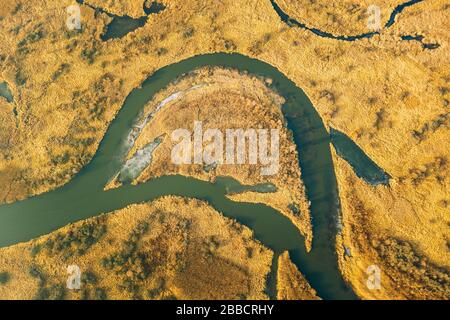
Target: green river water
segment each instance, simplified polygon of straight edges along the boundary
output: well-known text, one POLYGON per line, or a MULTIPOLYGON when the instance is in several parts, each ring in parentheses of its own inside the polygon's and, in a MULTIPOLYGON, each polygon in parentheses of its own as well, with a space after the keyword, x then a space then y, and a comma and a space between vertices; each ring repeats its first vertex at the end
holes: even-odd
MULTIPOLYGON (((227 217, 234 218, 254 231, 255 237, 278 254, 288 249, 292 259, 321 297, 325 299, 356 299, 355 295, 343 280, 338 268, 335 248, 339 211, 338 192, 330 148, 330 137, 318 113, 302 90, 275 68, 263 62, 237 54, 224 54, 220 53, 197 56, 161 69, 148 78, 141 86, 130 93, 117 116, 110 125, 92 161, 66 185, 54 191, 11 204, 0 206, 0 247, 8 246, 44 235, 70 223, 122 208, 128 205, 148 201, 164 195, 177 195, 205 200, 227 217), (143 107, 155 93, 180 76, 202 66, 217 66, 230 67, 273 79, 273 87, 287 99, 282 110, 288 126, 292 131, 299 154, 302 176, 311 205, 314 238, 312 252, 306 253, 303 237, 289 219, 267 205, 233 202, 226 198, 227 189, 236 188, 235 181, 232 186, 228 185, 229 179, 219 179, 216 184, 182 176, 165 176, 137 186, 125 185, 117 189, 103 191, 104 186, 122 167, 126 151, 124 142, 143 107)), ((274 278, 273 272, 269 280, 269 293, 273 296, 274 278)), ((366 168, 360 168, 362 177, 366 168)))

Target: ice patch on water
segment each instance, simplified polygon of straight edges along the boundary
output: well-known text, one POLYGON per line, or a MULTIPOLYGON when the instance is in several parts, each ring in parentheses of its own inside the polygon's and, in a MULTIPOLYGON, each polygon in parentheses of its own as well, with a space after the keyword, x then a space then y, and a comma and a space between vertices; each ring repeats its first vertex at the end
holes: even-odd
POLYGON ((139 122, 133 126, 125 141, 125 152, 128 153, 134 145, 135 142, 145 126, 148 124, 161 109, 170 102, 175 100, 181 97, 188 92, 198 89, 205 85, 199 84, 200 85, 195 85, 188 89, 181 91, 176 92, 172 94, 160 102, 153 111, 149 113, 146 117, 139 122))
POLYGON ((182 90, 181 92, 177 92, 173 94, 166 98, 157 105, 155 109, 147 115, 144 119, 133 125, 133 126, 126 139, 124 143, 125 153, 126 155, 132 149, 137 139, 145 127, 152 119, 156 114, 158 112, 168 103, 180 97, 183 93, 182 90))
POLYGON ((130 159, 126 161, 120 172, 118 176, 118 180, 122 183, 127 183, 132 181, 138 177, 143 171, 146 168, 151 164, 153 152, 159 146, 162 141, 162 137, 158 137, 152 142, 137 151, 130 159))
MULTIPOLYGON (((118 175, 118 180, 123 183, 125 182, 129 182, 137 178, 141 173, 151 162, 153 152, 162 141, 162 137, 158 137, 157 139, 136 152, 123 166, 118 175)), ((188 92, 198 89, 204 86, 202 83, 198 85, 195 85, 185 90, 176 92, 167 97, 160 102, 153 111, 148 114, 141 120, 134 124, 123 144, 123 152, 122 154, 126 156, 131 150, 140 134, 145 127, 164 106, 173 101, 183 96, 188 92)))

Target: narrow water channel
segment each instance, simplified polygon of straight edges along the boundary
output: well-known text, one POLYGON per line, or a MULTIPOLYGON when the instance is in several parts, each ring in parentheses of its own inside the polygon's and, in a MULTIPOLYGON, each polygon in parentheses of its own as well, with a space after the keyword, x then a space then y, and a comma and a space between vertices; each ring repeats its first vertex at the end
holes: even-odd
MULTIPOLYGON (((285 23, 290 26, 295 26, 300 28, 311 32, 318 36, 326 38, 344 41, 354 41, 371 38, 376 35, 380 35, 381 31, 372 31, 355 35, 336 35, 322 30, 316 27, 312 27, 300 21, 289 16, 278 4, 276 0, 270 0, 273 8, 281 20, 285 23)), ((417 4, 425 0, 410 0, 408 1, 397 5, 391 13, 388 20, 384 26, 385 29, 392 27, 395 24, 397 16, 403 12, 407 8, 417 4)))
POLYGON ((389 183, 390 176, 371 159, 345 134, 335 129, 330 128, 330 133, 331 141, 338 155, 347 161, 352 167, 357 176, 364 180, 366 182, 373 185, 388 185, 389 183))

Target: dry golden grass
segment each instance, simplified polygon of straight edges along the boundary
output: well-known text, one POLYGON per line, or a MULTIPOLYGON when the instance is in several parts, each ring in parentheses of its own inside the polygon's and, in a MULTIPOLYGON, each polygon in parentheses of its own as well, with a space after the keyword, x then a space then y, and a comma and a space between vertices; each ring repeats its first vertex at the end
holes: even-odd
POLYGON ((341 268, 345 277, 353 286, 358 295, 367 299, 448 299, 450 295, 450 270, 448 266, 449 257, 448 248, 448 219, 441 208, 432 216, 428 216, 418 209, 419 204, 414 205, 402 197, 398 186, 394 185, 390 188, 384 187, 370 187, 359 180, 346 162, 336 157, 335 161, 340 182, 339 186, 343 216, 344 232, 338 243, 338 249, 341 268), (369 276, 367 269, 371 264, 379 267, 381 271, 381 290, 370 290, 366 283, 369 276), (427 247, 432 253, 441 255, 438 262, 425 255, 420 251, 420 247, 427 247), (350 250, 351 256, 344 255, 344 246, 350 250), (389 193, 398 191, 397 195, 389 193))
POLYGON ((0 299, 62 298, 71 299, 98 298, 100 289, 108 299, 163 299, 175 297, 179 299, 267 299, 265 293, 266 277, 270 271, 273 253, 254 239, 252 232, 235 221, 224 217, 203 202, 176 197, 165 197, 150 203, 134 205, 109 214, 79 222, 30 242, 0 249, 0 273, 7 271, 11 279, 4 285, 0 285, 0 299), (84 275, 81 290, 66 290, 67 267, 74 264, 79 266, 84 275), (30 270, 39 270, 40 275, 34 278, 30 274, 30 270), (90 232, 82 231, 91 226, 90 232))
MULTIPOLYGON (((200 53, 223 51, 235 51, 267 62, 278 68, 306 92, 322 117, 326 126, 332 126, 346 133, 362 147, 368 155, 393 177, 390 187, 369 187, 354 177, 354 185, 365 208, 373 208, 367 215, 365 234, 372 235, 381 232, 412 244, 419 255, 442 267, 449 267, 448 231, 448 170, 436 173, 436 158, 449 157, 448 141, 449 65, 448 5, 443 1, 425 1, 404 11, 392 28, 373 39, 347 43, 318 37, 307 31, 286 26, 273 11, 269 1, 216 1, 170 1, 170 8, 152 17, 146 25, 121 39, 103 42, 98 38, 109 19, 100 13, 96 18, 90 8, 82 7, 84 32, 68 37, 64 24, 66 17, 65 9, 72 1, 50 1, 24 2, 21 9, 13 14, 16 1, 9 0, 1 9, 0 34, 1 80, 8 82, 16 100, 5 110, 17 109, 18 117, 7 111, 1 113, 0 131, 11 133, 1 135, 0 179, 0 202, 10 202, 47 191, 65 183, 92 157, 105 130, 131 89, 138 86, 147 76, 160 67, 200 53), (412 33, 423 34, 426 42, 440 43, 439 49, 425 50, 419 42, 401 40, 398 36, 412 33), (18 42, 39 29, 44 28, 44 38, 18 47, 18 42), (115 77, 106 83, 102 92, 93 88, 107 72, 115 77), (56 81, 51 78, 64 62, 71 66, 56 81), (412 183, 424 172, 429 176, 418 185, 412 183), (397 212, 403 213, 401 222, 393 217, 397 212), (165 48, 168 53, 158 56, 159 48, 165 48), (194 30, 189 37, 185 38, 186 30, 194 30), (92 109, 96 104, 103 107, 98 110, 92 109), (66 151, 70 161, 64 163, 66 151), (19 84, 24 76, 27 82, 19 84)), ((367 245, 366 238, 356 235, 348 222, 357 215, 357 207, 344 204, 349 194, 345 189, 347 176, 339 159, 335 157, 344 217, 344 246, 367 245)), ((364 276, 363 272, 342 264, 342 268, 353 287, 358 287, 364 276)), ((398 297, 396 290, 387 290, 382 297, 398 297)), ((357 290, 363 298, 373 296, 373 292, 357 290)), ((366 265, 373 258, 361 256, 366 265)))
POLYGON ((309 284, 302 274, 292 262, 287 251, 280 255, 278 260, 277 283, 277 296, 278 300, 320 300, 315 291, 309 284))

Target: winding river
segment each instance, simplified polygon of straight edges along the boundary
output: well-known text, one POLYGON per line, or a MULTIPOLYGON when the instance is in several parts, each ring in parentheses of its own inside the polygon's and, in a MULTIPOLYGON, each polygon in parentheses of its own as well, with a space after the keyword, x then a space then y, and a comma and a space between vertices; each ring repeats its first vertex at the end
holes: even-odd
MULTIPOLYGON (((339 212, 338 192, 330 148, 330 137, 319 115, 303 91, 279 71, 268 64, 237 54, 218 53, 196 56, 160 69, 129 94, 123 106, 109 127, 92 161, 84 168, 66 185, 54 191, 11 204, 0 206, 0 247, 8 246, 44 235, 70 223, 122 208, 128 205, 148 201, 166 195, 175 195, 205 200, 227 217, 234 218, 254 231, 255 237, 278 254, 288 249, 292 259, 321 297, 325 299, 356 299, 355 295, 343 280, 338 268, 335 246, 339 212), (122 167, 127 149, 124 142, 141 110, 154 94, 180 76, 201 66, 220 66, 233 68, 273 79, 273 87, 287 99, 282 110, 289 127, 292 131, 299 154, 302 176, 311 205, 314 238, 312 252, 306 253, 304 239, 290 220, 274 209, 262 204, 234 202, 227 198, 228 179, 220 179, 215 184, 183 176, 164 176, 136 186, 125 185, 117 189, 103 191, 104 186, 122 167)), ((362 177, 373 163, 367 161, 359 170, 362 177)))

